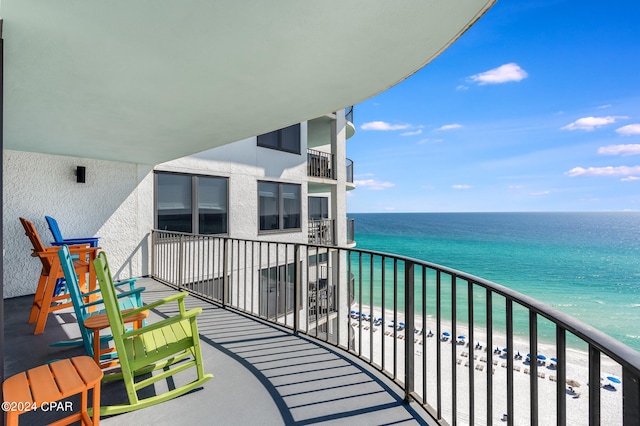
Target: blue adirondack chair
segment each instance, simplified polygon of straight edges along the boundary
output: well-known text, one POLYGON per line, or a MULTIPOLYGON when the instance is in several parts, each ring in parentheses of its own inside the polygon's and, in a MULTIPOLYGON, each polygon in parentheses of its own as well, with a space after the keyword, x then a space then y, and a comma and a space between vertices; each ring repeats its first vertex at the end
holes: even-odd
MULTIPOLYGON (((102 300, 98 300, 91 302, 84 301, 93 294, 101 295, 100 289, 89 292, 83 293, 80 288, 77 275, 74 270, 72 255, 74 250, 70 250, 67 245, 63 245, 58 252, 58 256, 61 267, 64 273, 69 295, 71 299, 78 323, 82 340, 76 340, 55 342, 50 346, 76 346, 83 345, 87 354, 97 360, 110 360, 117 357, 116 352, 107 352, 101 354, 99 358, 95 356, 94 345, 94 332, 83 325, 92 316, 101 315, 105 317, 105 321, 107 321, 104 311, 89 312, 89 307, 103 304, 102 300)), ((118 294, 119 305, 121 310, 142 308, 141 292, 145 291, 145 287, 135 287, 136 278, 124 281, 118 282, 118 286, 129 285, 129 290, 118 294)), ((100 343, 103 344, 113 339, 112 335, 104 335, 100 337, 100 343)))
POLYGON ((71 245, 78 244, 88 244, 92 247, 98 247, 99 237, 76 238, 70 239, 64 239, 59 228, 57 221, 53 218, 49 216, 44 216, 47 222, 54 239, 51 245, 57 245, 59 246, 65 244, 71 245))

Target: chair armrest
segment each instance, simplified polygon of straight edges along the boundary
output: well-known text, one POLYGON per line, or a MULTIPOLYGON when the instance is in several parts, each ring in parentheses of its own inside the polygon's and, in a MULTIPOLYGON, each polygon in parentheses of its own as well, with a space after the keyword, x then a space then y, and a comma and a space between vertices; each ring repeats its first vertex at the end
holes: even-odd
MULTIPOLYGON (((138 329, 125 332, 121 337, 126 338, 146 333, 154 330, 162 328, 168 325, 174 324, 181 321, 195 317, 202 312, 202 308, 195 308, 188 311, 166 319, 153 324, 148 325, 138 329)), ((125 316, 130 316, 132 312, 128 312, 125 316)))
MULTIPOLYGON (((117 294, 117 298, 119 299, 132 296, 138 294, 142 293, 145 289, 144 287, 140 287, 130 291, 124 292, 117 294)), ((103 304, 103 300, 102 299, 91 302, 81 304, 84 307, 88 307, 103 304)), ((88 295, 88 293, 87 293, 82 296, 84 296, 88 295)))
POLYGON ((142 307, 123 314, 123 318, 127 316, 133 315, 144 311, 153 309, 164 304, 169 303, 173 301, 177 301, 181 302, 188 294, 187 292, 181 292, 168 297, 146 305, 142 307))
POLYGON ((117 287, 123 286, 128 284, 129 286, 130 284, 130 290, 136 289, 135 288, 135 283, 137 282, 138 278, 129 278, 131 279, 127 279, 116 282, 114 282, 114 286, 117 287))
MULTIPOLYGON (((84 254, 92 252, 96 252, 102 248, 98 247, 91 247, 88 245, 72 245, 68 247, 71 255, 75 255, 84 254)), ((47 257, 54 257, 58 255, 59 247, 45 247, 42 251, 34 252, 36 256, 47 257)))
POLYGON ((81 238, 65 239, 59 242, 55 241, 52 241, 51 244, 53 246, 72 245, 77 244, 97 244, 99 240, 99 238, 95 237, 96 238, 91 237, 89 238, 81 238))

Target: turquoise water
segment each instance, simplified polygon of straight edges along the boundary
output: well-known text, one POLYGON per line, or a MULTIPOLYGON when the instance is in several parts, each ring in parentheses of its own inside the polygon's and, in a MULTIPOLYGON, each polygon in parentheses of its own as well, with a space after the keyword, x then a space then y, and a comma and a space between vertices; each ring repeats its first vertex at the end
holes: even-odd
MULTIPOLYGON (((640 351, 640 212, 608 212, 604 213, 431 213, 349 214, 355 221, 357 248, 374 250, 416 258, 445 266, 487 279, 539 300, 601 330, 635 349, 640 351)), ((478 291, 474 296, 477 321, 482 322, 484 299, 478 291)), ((552 339, 553 328, 543 320, 539 326, 542 338, 552 339)), ((386 279, 386 308, 392 308, 391 283, 386 279)), ((466 301, 466 285, 457 285, 457 300, 466 301)), ((520 326, 527 326, 526 314, 516 310, 516 320, 520 326)), ((433 298, 428 298, 427 307, 428 313, 435 314, 433 298)), ((363 277, 369 277, 367 259, 364 259, 363 277)), ((466 313, 462 309, 457 318, 464 322, 466 313)), ((416 306, 421 307, 421 294, 416 294, 416 306)), ((377 292, 373 303, 380 305, 381 298, 377 292)), ((443 297, 450 297, 450 289, 444 288, 443 297)), ((380 278, 375 278, 374 286, 381 287, 380 278)), ((363 296, 367 302, 369 295, 365 289, 363 296)))

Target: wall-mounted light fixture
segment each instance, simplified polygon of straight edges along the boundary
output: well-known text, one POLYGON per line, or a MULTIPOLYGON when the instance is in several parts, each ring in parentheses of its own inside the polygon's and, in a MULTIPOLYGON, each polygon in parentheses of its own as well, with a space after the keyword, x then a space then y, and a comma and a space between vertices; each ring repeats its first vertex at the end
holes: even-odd
POLYGON ((77 182, 80 183, 85 183, 86 181, 86 167, 82 166, 77 166, 76 173, 77 182))

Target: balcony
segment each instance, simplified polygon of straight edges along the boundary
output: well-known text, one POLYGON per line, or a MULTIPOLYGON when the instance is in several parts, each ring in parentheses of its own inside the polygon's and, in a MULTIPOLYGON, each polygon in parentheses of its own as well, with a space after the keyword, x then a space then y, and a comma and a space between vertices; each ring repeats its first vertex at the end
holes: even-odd
POLYGON ((347 243, 348 245, 355 244, 355 223, 354 219, 350 218, 347 218, 347 243))
POLYGON ((337 349, 354 355, 402 388, 405 401, 415 401, 439 423, 505 424, 635 424, 640 415, 640 353, 572 318, 531 298, 489 281, 431 263, 389 254, 363 250, 182 235, 165 244, 167 233, 153 232, 155 278, 252 316, 261 317, 260 305, 269 301, 255 299, 265 282, 242 265, 253 265, 252 270, 293 264, 293 273, 281 275, 273 289, 293 301, 294 309, 277 311, 263 319, 301 334, 316 338, 337 349), (199 261, 200 253, 217 253, 216 259, 199 261), (186 265, 212 265, 197 269, 186 265), (327 291, 324 297, 317 295, 322 288, 327 291))
POLYGON ((308 226, 309 244, 324 245, 333 245, 335 240, 334 233, 334 220, 330 219, 321 219, 317 220, 309 219, 308 226))
MULTIPOLYGON (((152 279, 143 280, 145 301, 161 298, 179 289, 190 292, 189 307, 201 306, 204 314, 198 319, 204 347, 205 369, 216 376, 200 390, 152 408, 104 419, 105 424, 147 423, 150 415, 171 425, 178 414, 182 422, 217 422, 224 424, 347 422, 354 424, 394 423, 408 420, 424 424, 580 424, 635 425, 640 417, 640 353, 556 310, 508 288, 449 268, 392 254, 345 248, 234 239, 153 230, 151 236, 152 279)), ((77 354, 78 349, 51 348, 47 344, 76 334, 73 315, 63 312, 48 321, 47 332, 35 337, 23 314, 31 304, 29 296, 6 300, 7 376, 50 360, 77 354)), ((123 387, 116 383, 102 386, 104 403, 122 395, 123 387)), ((32 423, 44 423, 52 413, 34 412, 29 414, 32 423)), ((155 311, 159 318, 169 312, 155 311)))
POLYGON ((346 131, 346 139, 348 139, 352 137, 355 133, 354 116, 354 106, 350 106, 350 107, 345 108, 346 131))
POLYGON ((335 180, 333 162, 334 164, 334 155, 332 154, 310 149, 307 149, 307 160, 308 176, 318 178, 335 180))

